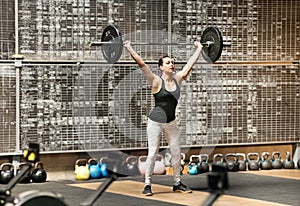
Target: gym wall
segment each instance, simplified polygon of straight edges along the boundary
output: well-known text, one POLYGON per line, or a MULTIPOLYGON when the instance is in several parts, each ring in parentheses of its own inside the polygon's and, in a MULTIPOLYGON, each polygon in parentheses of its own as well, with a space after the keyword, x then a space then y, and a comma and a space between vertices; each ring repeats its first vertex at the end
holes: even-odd
MULTIPOLYGON (((281 143, 300 143, 299 128, 300 112, 297 106, 300 100, 299 64, 285 63, 291 61, 300 61, 300 49, 300 2, 296 0, 216 1, 210 0, 198 1, 164 0, 133 1, 125 0, 113 1, 93 0, 41 1, 19 0, 17 6, 11 0, 1 0, 0 39, 0 96, 1 100, 0 139, 0 153, 4 155, 18 153, 31 141, 40 143, 41 151, 46 153, 84 151, 97 151, 115 149, 127 150, 142 149, 147 147, 145 130, 147 115, 153 103, 149 86, 128 54, 124 51, 119 63, 112 65, 105 63, 100 47, 89 47, 88 42, 101 39, 102 30, 111 23, 117 26, 124 38, 137 42, 178 42, 191 43, 198 38, 206 27, 213 26, 219 28, 225 41, 231 42, 233 46, 224 48, 219 64, 205 65, 197 64, 188 80, 184 84, 180 103, 177 114, 182 131, 182 143, 185 147, 250 145, 281 143), (25 57, 16 64, 12 58, 12 54, 21 54, 25 57), (163 35, 165 39, 157 38, 163 35), (237 62, 241 64, 226 64, 237 62)), ((180 69, 191 54, 193 47, 173 46, 137 46, 136 49, 156 73, 158 57, 170 52, 178 63, 176 67, 180 69)), ((161 147, 167 147, 166 141, 162 138, 161 147)))

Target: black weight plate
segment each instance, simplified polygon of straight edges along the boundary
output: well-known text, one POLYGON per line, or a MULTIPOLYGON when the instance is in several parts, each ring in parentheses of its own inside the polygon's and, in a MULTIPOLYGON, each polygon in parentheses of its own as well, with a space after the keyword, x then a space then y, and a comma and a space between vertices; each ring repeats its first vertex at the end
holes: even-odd
POLYGON ((120 59, 123 49, 123 43, 121 34, 117 28, 113 25, 108 25, 103 31, 101 39, 102 42, 110 42, 113 44, 103 44, 101 47, 104 58, 106 59, 108 63, 115 63, 120 59))
POLYGON ((211 61, 213 62, 217 61, 220 57, 222 52, 223 46, 223 39, 221 33, 217 28, 213 27, 207 27, 203 32, 201 38, 201 43, 205 43, 209 41, 214 43, 207 47, 205 44, 203 47, 203 51, 205 52, 204 57, 205 59, 205 56, 208 56, 211 61))

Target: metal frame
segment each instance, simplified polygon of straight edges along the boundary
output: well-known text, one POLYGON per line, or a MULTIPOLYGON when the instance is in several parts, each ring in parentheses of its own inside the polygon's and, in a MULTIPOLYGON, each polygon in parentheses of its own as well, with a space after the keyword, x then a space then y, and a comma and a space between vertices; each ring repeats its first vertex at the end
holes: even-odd
MULTIPOLYGON (((16 107, 16 151, 20 151, 21 150, 20 145, 20 120, 19 122, 20 116, 20 68, 18 67, 16 67, 16 107)), ((19 26, 18 17, 18 0, 15 0, 15 55, 19 55, 19 33, 18 24, 19 26)), ((16 61, 15 64, 16 66, 16 61)))

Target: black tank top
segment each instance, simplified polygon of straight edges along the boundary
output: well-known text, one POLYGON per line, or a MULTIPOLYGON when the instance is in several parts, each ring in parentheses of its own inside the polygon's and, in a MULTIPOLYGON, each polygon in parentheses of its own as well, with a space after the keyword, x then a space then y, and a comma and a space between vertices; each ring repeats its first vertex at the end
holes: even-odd
POLYGON ((158 93, 154 94, 155 104, 154 108, 150 111, 149 118, 154 121, 161 123, 168 123, 174 120, 175 118, 176 107, 180 96, 180 88, 178 85, 177 81, 174 79, 176 86, 176 90, 172 92, 166 90, 164 81, 162 78, 162 85, 160 90, 158 93))

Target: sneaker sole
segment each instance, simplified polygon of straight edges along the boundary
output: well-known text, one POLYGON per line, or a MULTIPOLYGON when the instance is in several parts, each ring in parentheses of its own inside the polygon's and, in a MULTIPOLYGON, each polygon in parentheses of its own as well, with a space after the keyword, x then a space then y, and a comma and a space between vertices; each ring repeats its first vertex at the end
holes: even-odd
POLYGON ((186 191, 180 190, 176 190, 172 192, 185 193, 192 193, 192 190, 186 191))
POLYGON ((152 196, 154 194, 150 193, 144 193, 145 196, 152 196))

